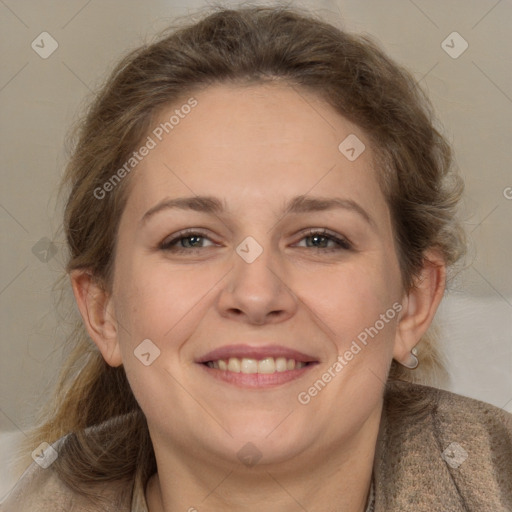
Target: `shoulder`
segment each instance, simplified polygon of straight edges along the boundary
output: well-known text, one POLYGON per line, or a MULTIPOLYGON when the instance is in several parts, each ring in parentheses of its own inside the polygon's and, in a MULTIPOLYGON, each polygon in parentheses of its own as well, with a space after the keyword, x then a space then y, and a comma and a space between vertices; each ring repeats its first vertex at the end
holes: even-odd
POLYGON ((404 500, 414 498, 420 505, 416 510, 431 510, 434 503, 452 510, 504 511, 512 510, 512 415, 501 409, 490 404, 441 389, 400 381, 389 383, 386 389, 376 463, 378 472, 388 489, 393 489, 402 494, 404 500), (429 501, 421 506, 425 489, 429 489, 429 501), (389 471, 395 471, 394 477, 389 477, 389 471))
POLYGON ((406 403, 411 396, 416 402, 423 399, 430 404, 431 408, 435 408, 440 412, 446 413, 450 412, 455 418, 459 416, 484 419, 489 416, 493 416, 498 418, 510 427, 512 427, 511 421, 512 415, 503 409, 482 401, 462 395, 442 389, 420 384, 403 381, 393 381, 388 384, 385 395, 386 400, 396 403, 401 401, 405 397, 406 403))
POLYGON ((130 512, 131 508, 132 488, 125 482, 116 482, 100 483, 91 488, 92 499, 72 489, 64 483, 55 469, 52 461, 54 455, 60 457, 59 452, 65 438, 62 438, 42 453, 41 463, 34 462, 28 467, 12 490, 0 504, 0 512, 100 512, 130 512))
MULTIPOLYGON (((503 442, 504 446, 510 448, 512 433, 512 414, 500 408, 485 402, 438 388, 401 381, 396 381, 388 386, 385 396, 385 407, 389 416, 396 422, 397 415, 414 417, 426 419, 428 417, 438 434, 450 432, 459 436, 474 439, 475 434, 487 437, 496 437, 503 442)), ((412 427, 409 423, 408 428, 412 427)))
POLYGON ((49 468, 44 470, 34 462, 24 473, 13 489, 7 497, 0 505, 0 512, 22 512, 29 511, 34 512, 55 510, 56 511, 71 510, 71 497, 53 471, 49 468))

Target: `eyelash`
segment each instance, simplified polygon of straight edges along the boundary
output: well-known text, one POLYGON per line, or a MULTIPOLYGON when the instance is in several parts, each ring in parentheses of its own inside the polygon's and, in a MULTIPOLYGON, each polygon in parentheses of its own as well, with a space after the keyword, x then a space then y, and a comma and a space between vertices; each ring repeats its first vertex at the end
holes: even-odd
MULTIPOLYGON (((337 247, 332 248, 312 247, 305 247, 312 249, 318 249, 326 252, 347 251, 353 250, 353 246, 346 238, 337 236, 325 229, 314 229, 312 228, 307 231, 300 240, 301 241, 305 238, 316 236, 320 236, 336 243, 337 247)), ((203 247, 187 248, 181 247, 179 248, 171 246, 184 239, 190 238, 194 236, 198 236, 202 238, 208 238, 208 236, 200 231, 189 229, 179 233, 173 238, 160 244, 159 249, 164 251, 177 253, 190 252, 197 250, 206 249, 203 247)))

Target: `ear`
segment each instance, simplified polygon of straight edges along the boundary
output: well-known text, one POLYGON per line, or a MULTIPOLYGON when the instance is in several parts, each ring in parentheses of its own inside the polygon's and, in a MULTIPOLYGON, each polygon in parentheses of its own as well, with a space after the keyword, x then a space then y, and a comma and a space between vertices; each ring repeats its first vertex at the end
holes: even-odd
POLYGON ((400 316, 394 345, 393 358, 406 365, 410 365, 415 359, 411 355, 411 351, 428 329, 444 294, 446 282, 446 263, 438 251, 430 250, 425 253, 423 267, 412 288, 406 295, 402 301, 403 309, 400 316))
POLYGON ((103 357, 108 364, 113 367, 120 366, 122 362, 117 333, 117 324, 114 313, 113 302, 108 293, 94 277, 90 271, 80 269, 71 272, 70 276, 73 292, 79 309, 86 328, 90 336, 100 351, 103 357))

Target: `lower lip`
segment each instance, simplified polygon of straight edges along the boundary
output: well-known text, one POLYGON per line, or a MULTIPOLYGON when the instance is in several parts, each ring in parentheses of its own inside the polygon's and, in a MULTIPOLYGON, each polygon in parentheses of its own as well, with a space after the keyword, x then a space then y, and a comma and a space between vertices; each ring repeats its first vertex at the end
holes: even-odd
POLYGON ((282 372, 275 372, 271 374, 265 374, 255 373, 249 374, 233 372, 211 368, 205 364, 198 364, 211 376, 221 381, 241 387, 248 388, 255 388, 259 389, 278 386, 297 379, 301 377, 317 364, 311 363, 299 369, 289 370, 282 372))

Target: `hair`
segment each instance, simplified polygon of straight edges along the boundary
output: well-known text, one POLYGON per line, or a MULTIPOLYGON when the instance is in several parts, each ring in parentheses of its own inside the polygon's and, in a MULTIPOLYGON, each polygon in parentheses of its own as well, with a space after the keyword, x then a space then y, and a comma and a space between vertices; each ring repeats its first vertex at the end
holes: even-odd
MULTIPOLYGON (((198 20, 185 17, 185 23, 170 27, 155 41, 129 52, 117 65, 94 99, 72 135, 73 150, 60 188, 68 190, 64 216, 64 227, 69 253, 66 271, 86 268, 107 291, 111 290, 119 221, 129 193, 129 175, 99 201, 93 191, 109 180, 150 132, 152 120, 165 107, 210 84, 243 84, 278 82, 312 92, 364 131, 371 143, 380 185, 390 210, 404 290, 411 290, 425 262, 425 251, 433 248, 440 252, 448 268, 452 268, 465 252, 465 237, 455 211, 464 186, 454 167, 450 146, 438 129, 431 104, 411 73, 390 59, 370 36, 347 33, 310 12, 288 6, 223 8, 216 6, 198 20)), ((92 483, 128 480, 140 494, 157 467, 145 417, 129 386, 123 367, 111 367, 104 361, 77 314, 77 324, 69 339, 72 348, 62 370, 53 400, 29 440, 32 447, 43 441, 52 442, 66 435, 66 450, 72 457, 59 457, 54 465, 65 484, 85 495, 92 483), (123 417, 122 427, 115 426, 115 435, 105 436, 97 426, 123 417)), ((434 325, 419 342, 419 369, 412 371, 392 361, 387 382, 401 380, 427 383, 447 373, 434 325)))

